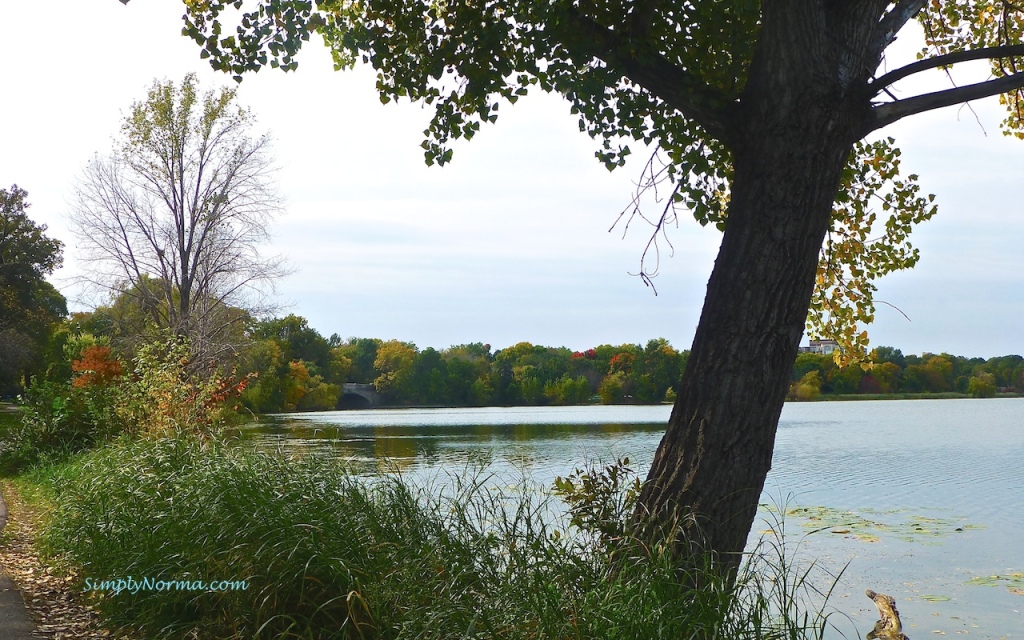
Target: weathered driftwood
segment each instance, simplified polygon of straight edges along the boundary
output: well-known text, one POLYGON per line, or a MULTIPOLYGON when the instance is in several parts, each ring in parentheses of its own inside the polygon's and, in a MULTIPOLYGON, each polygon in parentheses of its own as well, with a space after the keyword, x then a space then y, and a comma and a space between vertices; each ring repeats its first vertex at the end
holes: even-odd
POLYGON ((873 600, 879 612, 880 620, 875 623, 873 631, 867 634, 867 640, 909 640, 908 636, 902 633, 902 623, 895 605, 895 601, 891 596, 874 592, 873 590, 867 588, 866 593, 867 597, 873 600))

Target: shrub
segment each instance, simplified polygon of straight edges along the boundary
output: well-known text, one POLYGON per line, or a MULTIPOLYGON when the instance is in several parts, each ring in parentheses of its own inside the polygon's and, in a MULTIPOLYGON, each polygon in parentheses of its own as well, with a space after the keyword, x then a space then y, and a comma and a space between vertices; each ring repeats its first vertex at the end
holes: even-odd
POLYGON ((0 443, 0 468, 6 471, 14 471, 41 462, 61 460, 74 453, 90 448, 116 431, 110 418, 112 411, 109 395, 94 393, 90 390, 59 383, 45 382, 31 386, 21 398, 25 406, 20 422, 12 426, 0 443))
POLYGON ((790 398, 804 401, 809 400, 817 400, 821 393, 821 380, 817 370, 811 370, 798 381, 791 384, 790 391, 790 398))
POLYGON ((997 389, 994 374, 983 372, 970 378, 967 388, 967 393, 976 398, 986 398, 995 397, 997 389))
POLYGON ((232 378, 192 370, 191 352, 188 341, 174 335, 165 340, 140 347, 135 358, 134 374, 121 390, 117 409, 121 422, 130 425, 137 425, 138 430, 148 435, 161 437, 186 433, 209 436, 227 421, 232 410, 225 401, 241 395, 249 379, 237 381, 232 378))
POLYGON ((73 364, 78 376, 66 383, 42 382, 32 385, 23 398, 25 409, 22 421, 0 443, 0 467, 11 472, 42 461, 58 461, 123 434, 157 436, 186 433, 211 435, 233 415, 232 408, 225 402, 242 392, 248 379, 239 382, 230 377, 204 376, 190 370, 188 344, 174 337, 162 342, 141 346, 134 360, 132 373, 124 375, 120 363, 112 358, 106 346, 88 346, 73 364))
POLYGON ((588 401, 591 395, 590 385, 586 377, 581 375, 573 378, 568 374, 564 374, 561 378, 547 383, 544 388, 544 396, 554 405, 573 405, 582 404, 588 401))
POLYGON ((123 367, 121 362, 113 356, 110 348, 106 346, 96 345, 85 348, 81 354, 81 358, 72 362, 72 371, 78 374, 74 379, 72 384, 76 387, 107 386, 123 374, 123 367))
POLYGON ((618 404, 625 401, 625 393, 626 377, 624 373, 619 370, 604 377, 601 382, 598 388, 598 394, 602 404, 618 404))

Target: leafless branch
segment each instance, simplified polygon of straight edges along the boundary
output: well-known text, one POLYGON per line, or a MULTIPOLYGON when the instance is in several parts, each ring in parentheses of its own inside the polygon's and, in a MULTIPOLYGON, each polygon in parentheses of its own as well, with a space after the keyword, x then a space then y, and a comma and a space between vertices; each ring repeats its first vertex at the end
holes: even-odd
POLYGON ((108 157, 97 157, 85 168, 74 197, 71 218, 89 281, 116 296, 128 296, 155 326, 190 337, 198 360, 209 361, 231 347, 229 336, 248 311, 257 312, 274 281, 288 271, 282 259, 262 256, 261 248, 269 238, 268 225, 281 208, 275 191, 268 136, 254 138, 249 135, 252 121, 248 113, 233 105, 233 94, 226 90, 195 96, 194 78, 188 77, 180 88, 174 88, 169 98, 154 90, 147 101, 135 105, 124 126, 122 138, 108 157))
POLYGON ((1007 45, 1005 46, 993 47, 950 53, 929 58, 912 63, 888 73, 870 83, 868 89, 872 94, 876 94, 895 83, 911 75, 924 71, 963 62, 977 60, 1011 58, 1015 56, 1024 56, 1024 45, 1007 45))
POLYGON ((872 109, 874 117, 866 123, 865 130, 860 133, 862 137, 873 131, 884 127, 905 117, 923 112, 1012 91, 1024 87, 1024 72, 947 90, 930 93, 894 102, 887 103, 876 106, 872 109))
POLYGON ((874 299, 875 304, 876 303, 885 305, 895 310, 899 313, 909 322, 911 322, 911 320, 907 314, 903 312, 900 308, 884 300, 874 299))
POLYGON ((653 228, 640 259, 640 268, 638 272, 629 274, 639 277, 657 295, 653 280, 659 274, 661 252, 659 237, 666 243, 671 253, 675 251, 667 233, 666 225, 672 223, 678 224, 676 213, 676 195, 680 189, 680 185, 672 182, 671 166, 660 158, 656 149, 645 165, 640 178, 636 183, 636 189, 630 202, 623 210, 609 229, 610 233, 624 218, 623 238, 633 220, 638 218, 653 228), (648 217, 642 210, 641 201, 649 193, 653 193, 655 203, 666 201, 657 220, 648 217), (670 192, 665 199, 660 190, 665 183, 671 186, 670 192), (648 269, 648 255, 654 253, 654 269, 648 269))
POLYGON ((927 4, 927 0, 899 0, 891 10, 883 16, 876 27, 874 39, 874 49, 876 56, 881 54, 892 42, 899 31, 927 4))

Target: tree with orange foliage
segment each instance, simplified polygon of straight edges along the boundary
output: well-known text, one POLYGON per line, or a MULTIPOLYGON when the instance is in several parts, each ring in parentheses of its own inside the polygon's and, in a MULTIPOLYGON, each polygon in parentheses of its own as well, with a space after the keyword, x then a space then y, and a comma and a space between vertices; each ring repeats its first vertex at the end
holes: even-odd
POLYGON ((123 365, 112 353, 109 347, 96 345, 85 348, 81 354, 81 358, 72 362, 72 371, 78 374, 73 381, 73 386, 81 388, 93 386, 106 386, 124 373, 123 365))

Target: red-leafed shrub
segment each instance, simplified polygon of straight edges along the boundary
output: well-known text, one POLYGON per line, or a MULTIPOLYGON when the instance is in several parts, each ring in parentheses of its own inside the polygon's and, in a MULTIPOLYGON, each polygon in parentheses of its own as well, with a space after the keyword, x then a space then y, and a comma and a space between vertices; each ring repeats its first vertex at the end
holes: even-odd
POLYGON ((93 386, 106 386, 124 373, 122 364, 117 358, 113 356, 110 348, 105 346, 89 346, 82 350, 81 358, 72 362, 72 371, 78 374, 73 381, 74 387, 83 388, 93 386))

